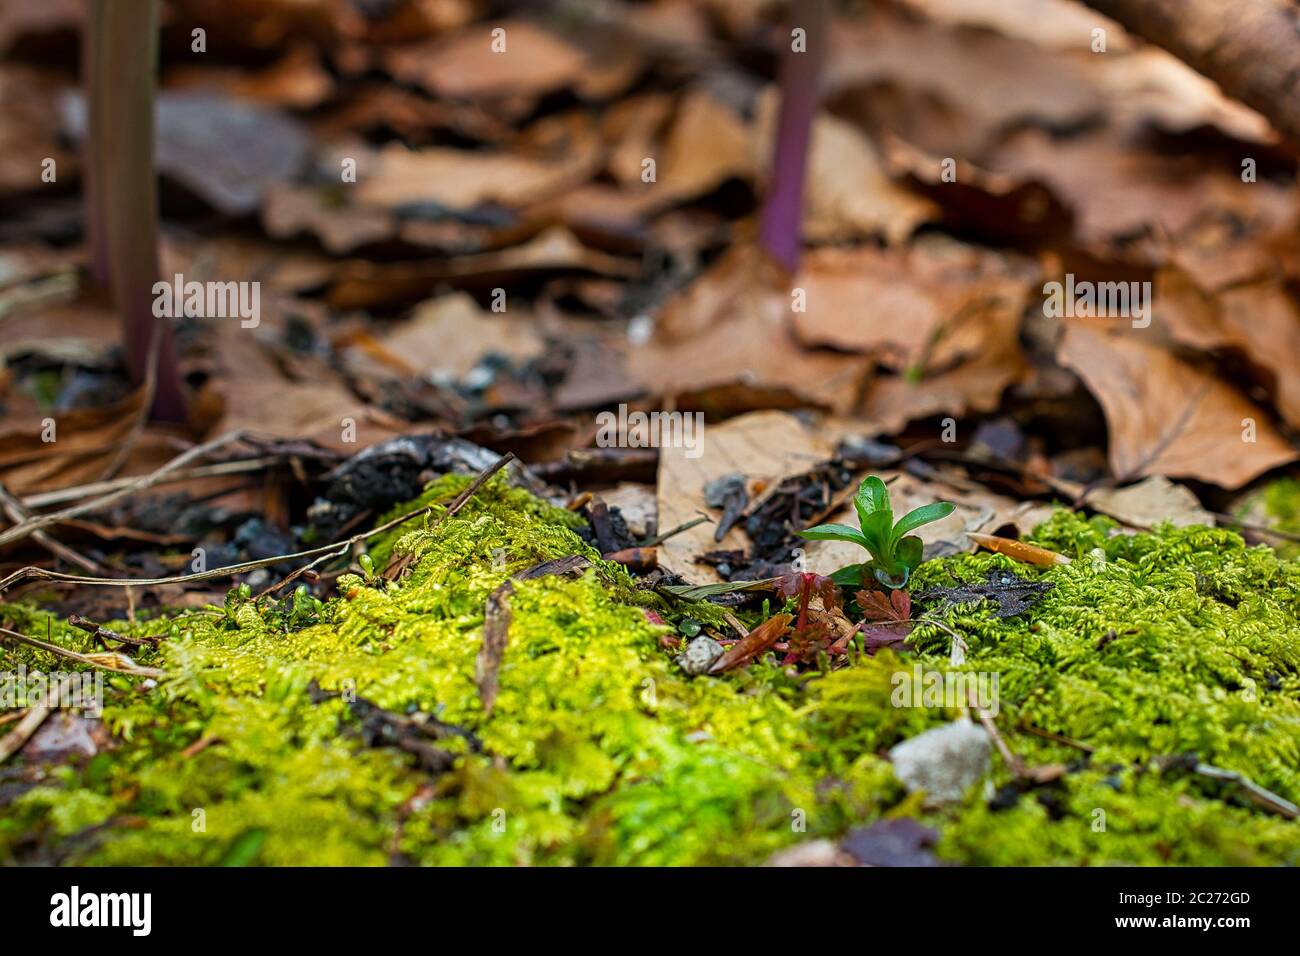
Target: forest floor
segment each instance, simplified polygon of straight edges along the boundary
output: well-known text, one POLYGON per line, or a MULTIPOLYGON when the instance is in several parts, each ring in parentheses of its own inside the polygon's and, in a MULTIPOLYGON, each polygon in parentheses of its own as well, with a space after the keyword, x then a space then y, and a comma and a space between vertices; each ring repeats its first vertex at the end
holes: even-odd
POLYGON ((1300 398, 1292 372, 1300 346, 1300 157, 1264 120, 1173 58, 1070 0, 1004 2, 909 0, 838 6, 810 148, 800 263, 793 273, 771 263, 758 234, 780 101, 775 82, 787 34, 784 5, 733 0, 520 4, 467 0, 172 0, 164 5, 157 124, 163 278, 256 290, 246 315, 181 315, 174 325, 192 421, 178 427, 148 421, 149 389, 130 385, 113 307, 88 279, 80 193, 86 106, 78 85, 79 3, 7 0, 0 21, 0 862, 94 864, 1300 864, 1300 398), (51 673, 95 703, 50 700, 51 673))

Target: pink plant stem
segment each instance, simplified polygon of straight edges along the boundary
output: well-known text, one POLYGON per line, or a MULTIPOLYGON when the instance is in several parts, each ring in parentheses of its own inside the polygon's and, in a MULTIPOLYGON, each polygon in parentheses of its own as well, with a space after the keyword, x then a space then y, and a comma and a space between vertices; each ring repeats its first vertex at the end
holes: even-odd
POLYGON ((805 628, 806 624, 807 609, 810 600, 812 579, 812 575, 804 575, 802 583, 797 624, 797 629, 801 631, 805 628))
POLYGON ((97 148, 102 160, 94 187, 102 193, 103 226, 115 303, 123 325, 124 346, 131 379, 137 386, 149 380, 149 353, 156 351, 151 412, 154 420, 184 422, 186 417, 170 322, 153 316, 153 286, 158 280, 158 203, 154 161, 154 104, 158 51, 158 0, 97 0, 102 38, 95 63, 97 89, 91 93, 92 108, 97 101, 101 109, 97 148))
POLYGON ((768 192, 762 214, 759 242, 767 253, 791 273, 797 271, 801 251, 804 181, 813 123, 819 100, 819 80, 829 38, 829 0, 793 0, 789 27, 804 29, 807 43, 805 52, 794 52, 790 35, 785 36, 780 72, 781 102, 768 192))

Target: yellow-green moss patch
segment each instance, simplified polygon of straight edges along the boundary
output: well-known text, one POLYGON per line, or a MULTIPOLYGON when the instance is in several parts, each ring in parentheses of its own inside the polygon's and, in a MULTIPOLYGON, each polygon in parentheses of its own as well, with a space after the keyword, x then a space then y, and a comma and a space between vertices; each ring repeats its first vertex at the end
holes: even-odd
MULTIPOLYGON (((999 729, 1029 764, 1070 763, 1072 769, 1054 784, 989 800, 1012 776, 1000 761, 961 806, 924 813, 895 778, 884 753, 890 746, 957 714, 891 706, 891 676, 902 667, 946 667, 950 637, 934 625, 918 628, 906 662, 888 652, 827 674, 789 674, 767 662, 721 678, 687 678, 659 642, 667 630, 643 613, 716 618, 716 611, 668 606, 593 553, 574 532, 574 517, 496 479, 457 515, 430 531, 424 521, 375 542, 376 568, 394 553, 410 555, 410 573, 397 584, 346 575, 313 624, 299 628, 246 601, 114 628, 125 633, 170 633, 159 652, 140 659, 171 675, 151 690, 135 679, 112 677, 103 719, 120 742, 83 765, 62 767, 6 801, 0 821, 0 857, 95 864, 256 862, 272 864, 683 864, 760 862, 776 849, 813 836, 834 836, 885 814, 916 814, 942 832, 941 856, 969 863, 1299 863, 1299 826, 1244 803, 1230 787, 1158 762, 1181 753, 1242 773, 1286 799, 1300 800, 1300 567, 1225 530, 1165 528, 1151 535, 1113 536, 1106 522, 1061 513, 1038 532, 1039 542, 1077 557, 1073 565, 1033 572, 997 556, 969 556, 922 565, 916 588, 982 577, 990 569, 1047 579, 1056 586, 1025 615, 998 620, 989 608, 964 606, 943 612, 969 643, 965 669, 999 673, 999 729), (578 581, 552 577, 515 582, 497 705, 485 716, 474 677, 487 597, 513 573, 571 553, 594 563, 578 581), (353 696, 399 715, 420 712, 474 736, 437 741, 455 759, 451 771, 433 774, 391 741, 364 739, 353 696), (1024 728, 1066 737, 1093 750, 1090 756, 1024 728)), ((466 485, 450 476, 431 485, 422 503, 446 502, 466 485)), ((47 629, 41 612, 8 606, 5 613, 33 634, 47 629)), ((4 651, 7 660, 49 669, 60 665, 46 653, 4 651)), ((54 640, 89 650, 88 636, 54 621, 54 640)))

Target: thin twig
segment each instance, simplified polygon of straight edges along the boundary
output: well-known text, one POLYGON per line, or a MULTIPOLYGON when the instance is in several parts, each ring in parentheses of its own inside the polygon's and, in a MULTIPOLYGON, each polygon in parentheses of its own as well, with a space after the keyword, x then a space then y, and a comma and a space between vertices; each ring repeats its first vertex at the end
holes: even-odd
POLYGON ((1028 733, 1089 754, 1095 752, 1095 748, 1089 745, 1058 734, 1041 729, 1029 724, 1022 723, 1019 728, 1028 733))
MULTIPOLYGON (((68 488, 22 496, 18 499, 26 509, 38 509, 80 500, 129 487, 139 479, 133 476, 85 484, 68 488)), ((248 459, 239 459, 173 472, 154 484, 159 485, 178 483, 196 479, 259 471, 284 462, 281 456, 271 456, 248 459)))
POLYGON ((241 440, 244 436, 243 432, 237 430, 190 449, 168 462, 150 474, 139 477, 128 485, 115 491, 80 503, 56 512, 35 517, 16 526, 0 533, 0 547, 24 539, 35 532, 46 528, 61 521, 103 508, 136 492, 152 487, 161 477, 213 452, 218 449, 241 440))
POLYGON ((1004 761, 1017 778, 1026 778, 1030 776, 1023 761, 1012 751, 999 732, 991 716, 984 710, 978 706, 973 689, 968 686, 967 691, 970 706, 993 741, 1004 761))
MULTIPOLYGON (((88 572, 100 574, 104 573, 104 569, 97 563, 58 541, 44 531, 38 530, 31 534, 32 539, 52 554, 68 563, 79 567, 88 572)), ((24 505, 0 482, 0 509, 16 525, 32 519, 31 515, 24 505)))
MULTIPOLYGON (((223 578, 289 561, 343 556, 354 544, 374 537, 417 517, 430 512, 437 506, 431 505, 415 509, 367 532, 357 534, 343 541, 299 552, 250 561, 211 570, 161 578, 132 578, 122 579, 98 578, 66 574, 32 566, 23 567, 0 581, 0 593, 23 580, 32 579, 91 585, 125 587, 181 584, 223 578)), ((472 493, 481 483, 514 458, 513 454, 507 454, 487 470, 466 491, 472 493)), ((464 495, 451 506, 458 510, 469 497, 464 495)), ((314 561, 300 571, 308 571, 321 561, 314 561)))
POLYGON ((1235 784, 1243 790, 1250 801, 1256 805, 1271 812, 1276 813, 1290 820, 1300 819, 1300 807, 1288 800, 1257 784, 1241 773, 1198 762, 1193 769, 1196 773, 1210 778, 1235 784))
POLYGON ((666 532, 649 537, 640 543, 637 547, 654 547, 675 536, 700 524, 714 520, 705 514, 681 524, 666 532))
POLYGON ((115 652, 99 655, 87 655, 4 628, 0 626, 0 638, 13 641, 111 673, 145 677, 160 678, 167 676, 166 672, 155 668, 144 667, 137 665, 124 655, 115 652), (102 661, 106 657, 126 666, 113 666, 102 661))
MULTIPOLYGON (((431 505, 409 513, 370 532, 354 536, 341 544, 335 553, 326 553, 296 570, 277 583, 257 594, 259 598, 278 590, 332 557, 341 557, 355 544, 403 523, 411 518, 431 512, 436 505, 431 505)), ((508 452, 478 475, 471 484, 458 495, 441 515, 427 529, 432 531, 458 512, 490 478, 516 457, 508 452)), ((4 587, 0 581, 0 591, 4 587)))
MULTIPOLYGON (((0 740, 0 764, 4 763, 12 754, 19 751, 52 712, 52 702, 48 698, 29 708, 26 715, 13 730, 0 740)), ((61 691, 56 699, 63 699, 61 691)), ((65 681, 61 688, 67 685, 65 681)))
POLYGON ((739 620, 729 611, 723 610, 723 617, 728 623, 738 634, 740 639, 747 637, 749 632, 739 620))

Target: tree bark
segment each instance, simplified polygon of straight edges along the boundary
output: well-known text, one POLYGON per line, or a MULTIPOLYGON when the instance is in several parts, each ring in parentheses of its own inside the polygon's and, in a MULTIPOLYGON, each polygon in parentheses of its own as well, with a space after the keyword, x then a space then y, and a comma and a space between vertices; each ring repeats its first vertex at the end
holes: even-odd
POLYGON ((1165 49, 1219 85, 1225 93, 1260 112, 1281 133, 1300 144, 1300 7, 1288 0, 1084 0, 1091 7, 1108 16, 1134 34, 1165 49))

